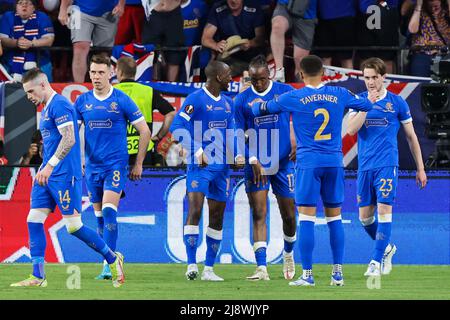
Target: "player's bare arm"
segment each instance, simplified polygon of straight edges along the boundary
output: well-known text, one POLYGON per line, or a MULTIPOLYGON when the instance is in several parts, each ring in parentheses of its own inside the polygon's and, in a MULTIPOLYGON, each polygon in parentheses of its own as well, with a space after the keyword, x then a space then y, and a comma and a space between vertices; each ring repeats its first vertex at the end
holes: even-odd
POLYGON ((417 185, 421 188, 425 187, 427 183, 427 177, 425 171, 420 145, 416 134, 415 133, 414 128, 412 122, 408 122, 403 124, 403 130, 404 128, 406 138, 417 168, 416 177, 416 181, 417 185))
POLYGON ((39 185, 43 186, 48 184, 48 180, 52 173, 54 168, 59 162, 65 158, 75 144, 75 134, 74 127, 72 123, 69 124, 58 129, 62 137, 54 154, 43 169, 38 172, 35 178, 39 185))
POLYGON ((347 128, 347 133, 350 135, 355 135, 363 125, 366 119, 367 113, 368 112, 351 112, 349 116, 347 128))
POLYGON ((137 180, 141 179, 143 162, 146 155, 147 150, 151 137, 151 133, 145 120, 143 120, 134 124, 134 126, 139 133, 139 139, 138 152, 135 163, 132 170, 130 174, 130 180, 137 180))

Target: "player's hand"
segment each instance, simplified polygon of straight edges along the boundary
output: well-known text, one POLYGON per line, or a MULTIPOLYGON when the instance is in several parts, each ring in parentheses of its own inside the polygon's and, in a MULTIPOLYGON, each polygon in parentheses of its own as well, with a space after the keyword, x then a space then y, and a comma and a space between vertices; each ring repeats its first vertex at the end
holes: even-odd
POLYGON ((48 180, 51 174, 52 174, 53 168, 51 165, 47 164, 46 165, 42 170, 39 170, 35 177, 35 179, 40 186, 44 186, 48 184, 48 180))
POLYGON ((61 24, 61 25, 66 26, 70 25, 69 24, 69 19, 68 10, 60 9, 58 16, 58 19, 61 24))
POLYGON ((226 47, 227 43, 227 41, 226 40, 222 40, 216 43, 215 50, 219 52, 219 53, 223 53, 226 47))
POLYGON ((378 101, 379 95, 378 91, 374 90, 369 90, 368 95, 368 100, 369 100, 373 103, 375 103, 377 99, 378 101))
POLYGON ((296 159, 296 147, 293 146, 291 149, 290 153, 289 154, 289 160, 294 161, 295 163, 296 159))
POLYGON ((426 186, 427 182, 427 177, 424 169, 420 169, 422 170, 417 170, 416 175, 416 182, 418 186, 422 189, 426 186))
POLYGON ((261 165, 259 161, 255 162, 257 163, 251 164, 251 165, 253 173, 253 182, 258 188, 260 185, 263 186, 267 184, 267 176, 265 175, 265 171, 263 167, 261 165))
POLYGON ((241 84, 240 88, 240 92, 241 92, 247 89, 247 88, 251 86, 251 83, 249 73, 248 71, 244 71, 242 76, 240 80, 241 84))
POLYGON ((244 167, 245 163, 245 157, 241 155, 238 155, 235 160, 235 168, 238 169, 242 169, 244 167))
POLYGON ((38 145, 36 143, 32 143, 29 148, 28 151, 28 155, 30 158, 38 154, 39 150, 38 145))
POLYGON ((202 154, 197 157, 197 160, 200 167, 206 167, 208 164, 208 159, 203 151, 202 154))
POLYGON ((142 165, 138 164, 134 164, 134 165, 130 174, 130 179, 134 181, 140 180, 142 175, 143 169, 142 165))
POLYGON ((120 18, 123 14, 124 12, 124 6, 122 5, 117 4, 114 8, 112 12, 112 16, 113 15, 120 18))

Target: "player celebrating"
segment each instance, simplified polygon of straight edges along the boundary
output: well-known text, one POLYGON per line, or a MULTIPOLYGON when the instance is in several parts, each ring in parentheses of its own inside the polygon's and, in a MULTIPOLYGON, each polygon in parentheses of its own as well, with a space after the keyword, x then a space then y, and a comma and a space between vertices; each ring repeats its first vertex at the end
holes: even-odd
POLYGON ((81 218, 82 200, 82 176, 79 137, 77 127, 75 110, 67 99, 53 91, 45 74, 36 68, 27 72, 23 78, 23 86, 29 100, 38 105, 43 103, 44 107, 39 126, 43 139, 43 162, 34 179, 31 195, 31 208, 27 218, 31 256, 33 271, 29 278, 10 285, 14 287, 47 287, 47 282, 44 270, 44 257, 46 245, 46 239, 44 229, 44 223, 49 213, 54 211, 57 204, 60 209, 68 232, 81 240, 103 256, 109 265, 112 272, 113 286, 118 287, 124 283, 123 264, 123 256, 118 252, 114 253, 96 232, 83 225, 81 218))
MULTIPOLYGON (((117 214, 120 197, 127 179, 128 154, 127 147, 127 121, 130 121, 140 134, 138 152, 135 163, 130 174, 131 180, 137 180, 141 178, 143 161, 145 157, 150 138, 150 131, 141 112, 132 100, 122 91, 113 88, 109 81, 111 77, 111 63, 109 58, 103 55, 94 55, 91 59, 89 73, 94 89, 79 96, 74 104, 79 115, 78 119, 83 121, 85 125, 85 169, 86 183, 97 220, 99 233, 103 235, 105 241, 111 249, 115 251, 118 234, 117 214)), ((107 279, 111 277, 109 266, 105 264, 102 272, 96 279, 107 279)))
MULTIPOLYGON (((269 163, 262 165, 258 158, 258 151, 259 141, 252 141, 256 148, 249 147, 249 153, 245 153, 248 160, 245 169, 245 186, 253 216, 253 236, 255 256, 257 264, 256 273, 246 278, 250 280, 270 280, 267 270, 266 254, 267 242, 267 229, 266 225, 267 205, 267 200, 269 188, 268 179, 276 196, 283 222, 284 239, 283 262, 283 274, 286 279, 292 279, 295 274, 295 264, 293 256, 293 249, 296 238, 296 226, 294 198, 294 164, 290 158, 295 154, 295 148, 291 148, 290 133, 290 114, 286 112, 280 114, 260 117, 255 117, 251 111, 251 107, 255 101, 268 101, 284 93, 292 90, 292 86, 269 80, 269 69, 264 56, 257 56, 250 62, 249 71, 252 86, 236 96, 234 101, 235 111, 236 129, 241 129, 245 131, 249 129, 255 131, 257 137, 261 139, 260 132, 265 131, 267 139, 264 152, 273 156, 274 148, 279 150, 276 160, 277 164, 269 163), (269 165, 274 168, 278 168, 274 174, 265 176, 269 165), (272 132, 274 128, 278 134, 272 138, 272 132), (271 148, 274 143, 279 147, 271 148)), ((245 155, 241 145, 238 149, 238 155, 245 155)))
POLYGON ((344 177, 341 132, 344 109, 348 106, 360 111, 366 112, 372 108, 370 101, 355 95, 346 89, 334 86, 324 86, 321 82, 323 67, 321 59, 316 56, 311 55, 303 58, 300 65, 302 77, 306 87, 286 93, 268 102, 257 103, 252 106, 253 113, 257 116, 288 111, 292 113, 294 127, 297 144, 295 190, 295 200, 299 215, 300 225, 299 236, 300 256, 303 269, 303 273, 298 280, 288 283, 293 286, 315 286, 312 270, 312 254, 314 246, 314 227, 317 202, 320 194, 323 202, 326 219, 330 233, 330 242, 333 258, 333 267, 331 279, 331 285, 343 286, 344 282, 342 268, 344 245, 344 233, 341 217, 341 207, 344 197, 344 177))
POLYGON ((212 281, 224 281, 214 273, 213 267, 222 238, 223 218, 229 186, 229 169, 226 159, 226 130, 234 127, 234 118, 231 99, 221 94, 221 91, 227 90, 231 77, 231 70, 224 62, 211 61, 205 69, 207 80, 205 87, 196 91, 188 96, 175 118, 170 129, 175 139, 180 141, 179 137, 183 137, 183 144, 190 153, 186 180, 189 210, 184 229, 184 241, 186 248, 188 264, 186 275, 187 279, 192 280, 196 279, 198 275, 198 268, 196 262, 196 256, 199 233, 199 226, 205 195, 208 200, 209 214, 209 225, 206 232, 206 240, 207 248, 205 266, 201 276, 201 280, 212 281), (211 134, 212 142, 204 141, 201 137, 211 134), (213 156, 213 152, 207 153, 213 147, 215 151, 213 156))
POLYGON ((349 115, 348 133, 352 135, 358 132, 358 174, 357 181, 358 189, 357 193, 359 210, 359 218, 366 231, 375 242, 375 249, 365 275, 370 276, 377 276, 389 274, 392 268, 392 258, 396 251, 396 245, 390 244, 392 215, 392 206, 395 198, 398 179, 398 158, 397 135, 401 123, 404 129, 409 146, 417 167, 416 180, 421 189, 426 186, 427 181, 419 143, 413 127, 412 120, 408 105, 403 98, 387 91, 383 85, 386 74, 386 65, 380 58, 371 58, 363 62, 362 69, 367 90, 362 96, 373 95, 377 98, 372 109, 368 114, 355 111, 349 115), (374 215, 376 207, 378 211, 378 220, 374 215))

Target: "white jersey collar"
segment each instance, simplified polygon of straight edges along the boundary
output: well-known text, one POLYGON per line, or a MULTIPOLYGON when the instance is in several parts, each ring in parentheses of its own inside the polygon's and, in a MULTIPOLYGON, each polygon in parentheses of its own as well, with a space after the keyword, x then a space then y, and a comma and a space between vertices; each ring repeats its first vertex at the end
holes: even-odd
POLYGON ((95 90, 93 90, 93 94, 96 99, 100 101, 103 101, 107 99, 112 95, 113 91, 113 88, 112 84, 108 93, 105 97, 99 97, 95 92, 95 90))
POLYGON ((221 97, 219 94, 219 97, 216 97, 210 92, 208 90, 205 85, 203 88, 203 89, 209 97, 210 97, 215 101, 217 102, 220 101, 221 97))
POLYGON ((269 85, 265 91, 261 92, 261 93, 256 91, 253 85, 251 87, 253 92, 256 94, 260 96, 264 96, 270 92, 273 86, 273 84, 272 80, 268 80, 270 81, 269 85))
POLYGON ((53 90, 52 89, 52 93, 50 97, 45 104, 45 107, 43 108, 45 108, 50 104, 54 97, 57 93, 53 90))
POLYGON ((322 83, 320 84, 318 85, 320 86, 315 87, 311 85, 306 85, 306 87, 313 89, 319 89, 323 87, 325 85, 322 83))

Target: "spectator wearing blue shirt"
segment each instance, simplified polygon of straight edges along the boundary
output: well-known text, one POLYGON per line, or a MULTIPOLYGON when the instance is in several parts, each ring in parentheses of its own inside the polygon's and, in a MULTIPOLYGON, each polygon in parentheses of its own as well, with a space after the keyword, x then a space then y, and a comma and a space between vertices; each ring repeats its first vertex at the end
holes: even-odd
POLYGON ((9 73, 11 73, 15 80, 21 81, 23 73, 39 65, 42 71, 46 73, 51 82, 52 69, 50 61, 50 56, 48 51, 44 51, 38 52, 35 48, 51 46, 54 40, 54 29, 49 17, 44 13, 40 11, 36 11, 37 3, 33 0, 17 0, 15 12, 9 11, 4 14, 0 22, 0 39, 4 47, 8 50, 4 57, 4 61, 9 73))
POLYGON ((284 60, 283 62, 285 47, 285 33, 292 28, 292 39, 294 46, 294 53, 295 71, 296 79, 300 81, 300 62, 305 56, 309 55, 313 42, 317 13, 317 0, 279 0, 272 16, 272 29, 270 39, 271 47, 275 62, 276 70, 274 80, 276 81, 285 82, 284 60))
MULTIPOLYGON (((346 46, 351 47, 356 45, 356 6, 354 1, 328 0, 318 0, 318 10, 317 14, 319 19, 315 34, 314 42, 314 46, 325 47, 329 47, 333 46, 342 47, 346 46)), ((353 68, 353 52, 351 49, 344 51, 319 51, 315 53, 322 58, 324 65, 332 65, 337 63, 344 68, 353 68)))
POLYGON ((202 45, 213 50, 214 54, 221 60, 225 62, 230 66, 233 76, 241 75, 243 71, 248 69, 249 62, 256 55, 264 52, 265 36, 264 17, 259 2, 254 0, 225 0, 214 4, 210 11, 207 23, 203 31, 202 40, 202 45), (239 51, 230 55, 226 54, 231 44, 226 41, 231 37, 236 38, 236 36, 240 37, 239 44, 239 51))
MULTIPOLYGON (((400 7, 399 9, 400 0, 358 0, 359 10, 359 17, 357 23, 357 42, 358 46, 399 46, 400 32, 400 7), (379 12, 379 19, 373 16, 379 12), (379 27, 373 23, 379 20, 379 27), (379 10, 374 8, 379 7, 379 10)), ((364 50, 358 52, 359 59, 364 60, 373 57, 377 57, 383 60, 386 65, 386 73, 394 73, 394 63, 397 53, 396 51, 376 50, 364 50)))
POLYGON ((124 13, 125 0, 61 0, 61 4, 58 19, 62 25, 67 25, 71 32, 71 38, 73 46, 72 75, 73 73, 74 82, 84 83, 87 70, 87 58, 91 45, 99 47, 113 47, 119 19, 124 13))

